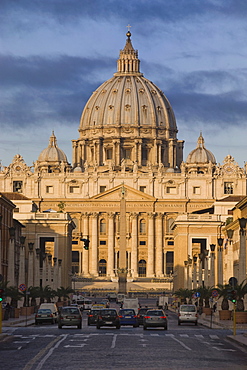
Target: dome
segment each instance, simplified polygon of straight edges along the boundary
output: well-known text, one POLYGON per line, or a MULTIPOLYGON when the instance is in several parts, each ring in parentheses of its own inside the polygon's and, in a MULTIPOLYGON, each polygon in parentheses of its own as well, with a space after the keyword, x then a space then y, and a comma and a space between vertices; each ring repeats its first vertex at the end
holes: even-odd
POLYGON ((100 126, 111 126, 128 125, 149 126, 161 128, 166 130, 165 134, 167 138, 175 138, 177 131, 176 120, 171 106, 168 100, 161 90, 151 81, 143 77, 143 75, 139 70, 140 62, 138 58, 138 51, 133 48, 130 38, 131 33, 127 32, 127 38, 125 48, 120 51, 120 55, 117 63, 118 69, 114 76, 99 86, 89 99, 82 113, 79 131, 89 128, 100 126))
POLYGON ((48 147, 41 152, 38 158, 38 161, 41 162, 63 162, 67 163, 67 158, 65 154, 62 150, 58 148, 56 138, 53 131, 52 134, 50 137, 49 143, 48 147))
POLYGON ((214 156, 211 151, 207 150, 204 145, 204 139, 202 136, 202 134, 200 134, 200 135, 197 142, 197 148, 191 151, 188 156, 186 162, 187 164, 191 164, 198 163, 203 164, 211 162, 214 164, 216 164, 216 160, 214 156))

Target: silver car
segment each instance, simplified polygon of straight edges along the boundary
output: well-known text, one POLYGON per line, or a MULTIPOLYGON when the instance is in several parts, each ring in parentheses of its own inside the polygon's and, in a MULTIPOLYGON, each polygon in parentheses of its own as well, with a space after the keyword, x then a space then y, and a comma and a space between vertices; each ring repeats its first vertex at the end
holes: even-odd
POLYGON ((183 304, 182 306, 181 304, 178 310, 178 325, 185 322, 194 323, 196 326, 198 323, 197 307, 195 305, 191 304, 183 304))
POLYGON ((163 327, 165 331, 166 330, 167 330, 168 325, 167 322, 167 317, 163 310, 157 309, 153 309, 147 311, 143 318, 143 329, 145 330, 149 327, 163 327))

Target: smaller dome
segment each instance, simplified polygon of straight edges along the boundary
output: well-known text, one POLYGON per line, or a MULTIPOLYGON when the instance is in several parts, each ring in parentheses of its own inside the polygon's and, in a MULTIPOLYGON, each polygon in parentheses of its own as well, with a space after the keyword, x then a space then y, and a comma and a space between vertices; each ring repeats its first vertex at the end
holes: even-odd
POLYGON ((82 168, 79 166, 78 166, 74 168, 73 172, 80 173, 82 172, 82 168))
POLYGON ((197 148, 191 151, 188 156, 186 162, 188 164, 201 163, 199 164, 205 163, 203 164, 211 162, 214 164, 216 164, 216 160, 214 156, 211 151, 207 150, 204 145, 204 139, 201 133, 200 135, 197 142, 197 148))
POLYGON ((41 162, 63 162, 68 163, 67 158, 65 154, 62 150, 58 148, 56 138, 53 131, 52 134, 50 137, 49 143, 48 147, 41 152, 38 158, 38 161, 41 162))

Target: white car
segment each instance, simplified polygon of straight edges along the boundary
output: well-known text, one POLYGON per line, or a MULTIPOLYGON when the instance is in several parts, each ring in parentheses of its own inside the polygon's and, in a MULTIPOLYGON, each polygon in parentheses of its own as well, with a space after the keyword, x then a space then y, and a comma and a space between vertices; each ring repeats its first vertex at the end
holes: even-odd
POLYGON ((181 304, 178 310, 178 325, 181 325, 179 324, 187 322, 190 323, 194 323, 196 326, 198 323, 198 319, 197 308, 195 305, 191 304, 183 304, 182 306, 181 304))

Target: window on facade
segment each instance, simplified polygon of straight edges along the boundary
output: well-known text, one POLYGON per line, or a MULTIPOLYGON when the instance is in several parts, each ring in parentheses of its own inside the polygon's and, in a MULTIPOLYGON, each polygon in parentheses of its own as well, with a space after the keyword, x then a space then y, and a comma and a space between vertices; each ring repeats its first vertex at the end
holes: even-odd
POLYGON ((147 161, 148 159, 148 152, 147 148, 142 148, 142 159, 143 161, 147 161))
POLYGON ((46 186, 46 193, 54 194, 53 193, 54 191, 53 186, 46 186))
POLYGON ((101 259, 99 262, 99 276, 106 276, 107 268, 107 261, 105 259, 101 259))
POLYGON ((145 234, 146 232, 146 224, 145 220, 140 220, 140 234, 145 234))
POLYGON ((22 191, 23 182, 21 181, 13 181, 13 192, 16 192, 21 193, 22 191))
POLYGON ((113 152, 111 148, 110 148, 106 150, 106 158, 107 160, 111 160, 112 158, 113 152))
POLYGON ((167 194, 177 194, 177 188, 175 187, 167 187, 166 190, 167 194))
POLYGON ((123 151, 123 158, 127 159, 131 159, 131 148, 124 148, 123 151))
POLYGON ((101 220, 100 221, 100 234, 105 234, 106 232, 106 223, 104 219, 103 219, 101 220))
POLYGON ((140 241, 140 245, 146 245, 146 241, 140 241))
POLYGON ((145 193, 146 189, 146 186, 140 186, 139 189, 140 191, 145 193))
POLYGON ((72 273, 74 274, 79 272, 79 252, 77 251, 72 251, 72 273))
POLYGON ((233 194, 233 182, 225 182, 224 185, 224 194, 233 194))
POLYGON ((171 275, 173 273, 174 263, 174 252, 170 251, 169 250, 166 254, 166 273, 167 275, 171 275))
POLYGON ((80 192, 80 187, 78 186, 71 186, 70 185, 69 190, 70 193, 74 193, 79 194, 80 192))
POLYGON ((100 240, 100 245, 106 245, 106 240, 100 240))
POLYGON ((100 193, 102 193, 106 191, 106 186, 100 186, 100 193))
POLYGON ((146 261, 144 260, 140 260, 138 263, 138 273, 139 277, 146 277, 146 261))
POLYGON ((193 194, 200 195, 201 193, 201 188, 199 187, 193 187, 193 194))

